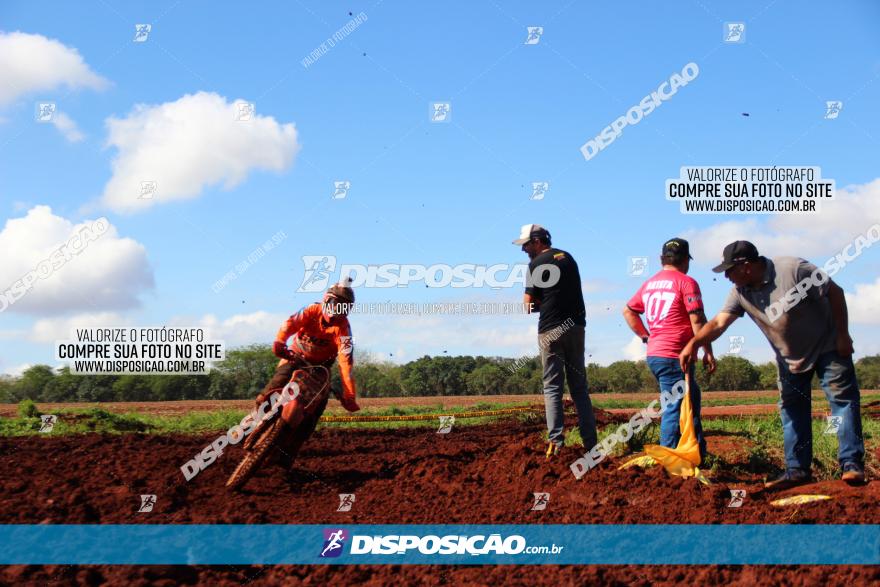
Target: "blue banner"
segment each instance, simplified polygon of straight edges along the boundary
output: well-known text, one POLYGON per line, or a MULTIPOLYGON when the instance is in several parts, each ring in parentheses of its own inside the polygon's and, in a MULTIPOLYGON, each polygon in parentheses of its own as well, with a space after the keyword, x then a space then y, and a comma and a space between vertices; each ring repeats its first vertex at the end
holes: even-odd
POLYGON ((344 525, 0 525, 0 564, 367 564, 836 564, 880 564, 880 525, 352 525, 344 525))

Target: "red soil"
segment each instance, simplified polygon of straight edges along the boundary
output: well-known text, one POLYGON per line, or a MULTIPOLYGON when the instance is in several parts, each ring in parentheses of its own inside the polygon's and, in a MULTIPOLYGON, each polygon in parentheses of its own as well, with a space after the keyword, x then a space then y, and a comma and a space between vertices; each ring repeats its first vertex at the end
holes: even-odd
MULTIPOLYGON (((711 486, 668 476, 662 469, 617 471, 618 461, 604 462, 578 482, 568 467, 580 454, 567 448, 558 459, 549 462, 543 457, 542 422, 510 419, 491 425, 455 428, 445 436, 426 428, 376 429, 321 428, 307 444, 289 474, 275 464, 266 465, 240 494, 226 492, 223 484, 242 454, 236 446, 188 483, 178 469, 217 436, 212 434, 198 436, 98 435, 0 438, 0 514, 4 523, 289 523, 423 523, 681 523, 686 524, 723 523, 880 523, 880 482, 854 488, 837 481, 827 481, 773 495, 762 493, 760 483, 765 472, 724 469, 711 486), (797 493, 831 494, 834 500, 787 508, 769 506, 770 500, 797 493), (157 503, 152 513, 137 513, 140 493, 157 494, 157 503), (747 489, 748 495, 741 508, 728 508, 730 487, 747 489), (545 511, 530 511, 533 492, 550 492, 550 503, 545 511), (355 507, 349 512, 336 512, 339 493, 356 493, 355 507)), ((865 584, 878 577, 876 567, 540 567, 528 568, 358 567, 336 568, 290 567, 98 567, 10 567, 0 570, 0 583, 127 584, 240 584, 257 574, 257 584, 279 584, 297 576, 307 584, 335 580, 371 584, 425 581, 429 584, 677 584, 685 582, 752 584, 827 582, 865 584)), ((731 437, 709 436, 710 451, 720 451, 727 462, 735 464, 743 460, 742 441, 731 437)), ((600 412, 600 422, 608 423, 611 417, 600 412)))

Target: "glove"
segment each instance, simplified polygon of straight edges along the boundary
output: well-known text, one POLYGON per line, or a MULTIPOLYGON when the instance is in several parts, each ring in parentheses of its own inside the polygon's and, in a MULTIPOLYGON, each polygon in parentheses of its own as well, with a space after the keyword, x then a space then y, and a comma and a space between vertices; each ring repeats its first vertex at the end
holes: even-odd
POLYGON ((349 412, 355 412, 360 410, 355 398, 351 396, 343 396, 340 400, 342 406, 349 412))
POLYGON ((269 399, 269 396, 261 392, 262 393, 259 393, 255 400, 255 409, 258 410, 263 402, 269 399))
POLYGON ((292 360, 294 355, 284 342, 276 341, 273 344, 273 354, 279 358, 288 360, 292 360))

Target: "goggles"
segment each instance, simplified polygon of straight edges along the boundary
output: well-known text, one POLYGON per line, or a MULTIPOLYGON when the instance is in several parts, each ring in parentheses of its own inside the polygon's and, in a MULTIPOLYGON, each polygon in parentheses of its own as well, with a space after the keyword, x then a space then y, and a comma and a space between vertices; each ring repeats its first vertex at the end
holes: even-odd
POLYGON ((351 304, 343 301, 331 294, 325 294, 322 305, 322 311, 324 315, 328 319, 338 315, 346 316, 349 312, 351 304))

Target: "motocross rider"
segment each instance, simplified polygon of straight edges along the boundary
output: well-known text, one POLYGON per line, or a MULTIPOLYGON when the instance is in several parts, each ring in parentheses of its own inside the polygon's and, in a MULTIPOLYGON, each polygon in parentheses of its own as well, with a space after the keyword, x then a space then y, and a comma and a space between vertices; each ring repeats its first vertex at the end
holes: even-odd
MULTIPOLYGON (((290 380, 295 369, 321 364, 329 370, 338 356, 343 390, 338 394, 342 406, 351 413, 360 409, 356 401, 356 386, 352 375, 353 359, 353 342, 347 315, 354 301, 354 291, 346 284, 335 284, 328 289, 322 301, 310 304, 288 318, 278 331, 273 346, 273 352, 280 360, 272 378, 255 400, 257 406, 268 400, 273 390, 283 388, 290 380), (286 341, 293 337, 290 347, 286 341)), ((320 403, 300 425, 313 430, 325 408, 329 396, 325 395, 320 403)), ((285 421, 290 410, 284 409, 285 421)))

